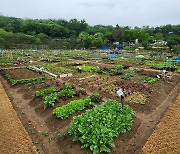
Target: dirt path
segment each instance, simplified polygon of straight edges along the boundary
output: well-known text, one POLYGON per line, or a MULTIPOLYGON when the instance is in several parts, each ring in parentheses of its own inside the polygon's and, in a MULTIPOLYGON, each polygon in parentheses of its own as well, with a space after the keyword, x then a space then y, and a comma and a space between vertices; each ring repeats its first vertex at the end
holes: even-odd
POLYGON ((131 148, 126 147, 124 150, 127 151, 125 152, 130 154, 133 153, 137 154, 142 150, 140 150, 148 139, 152 133, 156 126, 163 116, 164 114, 170 106, 172 106, 173 103, 178 95, 180 91, 180 87, 178 83, 177 85, 170 93, 164 101, 161 106, 160 106, 151 114, 147 116, 141 115, 135 115, 136 117, 141 119, 142 121, 142 123, 140 127, 139 127, 137 132, 134 138, 131 139, 129 143, 131 145, 135 145, 131 148))
POLYGON ((37 154, 35 147, 34 147, 30 138, 28 134, 25 130, 17 116, 17 115, 14 109, 13 108, 11 103, 1 83, 0 81, 0 83, 0 126, 0 154, 37 154))
POLYGON ((165 115, 160 122, 152 135, 147 142, 143 148, 142 153, 145 154, 149 153, 153 154, 158 153, 167 153, 176 154, 180 153, 180 93, 175 103, 171 108, 165 115))

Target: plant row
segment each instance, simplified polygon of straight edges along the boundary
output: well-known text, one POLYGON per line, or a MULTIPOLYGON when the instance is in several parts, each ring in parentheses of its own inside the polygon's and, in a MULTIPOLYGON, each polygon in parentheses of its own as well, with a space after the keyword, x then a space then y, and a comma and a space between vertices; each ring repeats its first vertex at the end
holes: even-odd
POLYGON ((114 100, 108 100, 102 104, 97 106, 90 110, 88 110, 84 113, 78 116, 74 117, 73 121, 72 121, 68 130, 68 134, 72 135, 74 141, 79 141, 84 145, 81 147, 90 147, 90 149, 93 153, 104 152, 110 152, 110 147, 115 147, 115 145, 113 141, 113 137, 117 137, 116 136, 121 133, 125 133, 128 130, 130 130, 133 122, 133 116, 134 112, 133 111, 130 107, 126 105, 122 105, 122 104, 114 100))
POLYGON ((36 78, 31 78, 27 79, 15 80, 11 79, 9 80, 12 86, 19 84, 25 84, 30 83, 34 84, 45 81, 47 78, 45 77, 40 77, 36 78))
POLYGON ((144 83, 153 84, 159 80, 160 79, 156 78, 146 76, 142 76, 141 79, 144 83))
POLYGON ((57 91, 57 87, 50 87, 48 88, 42 89, 35 92, 33 96, 36 97, 45 97, 47 93, 48 95, 50 92, 50 94, 57 91))
POLYGON ((46 107, 54 106, 54 105, 56 101, 59 97, 64 98, 72 98, 76 93, 74 90, 74 86, 72 84, 68 83, 67 82, 64 86, 64 87, 61 91, 57 92, 57 90, 58 89, 50 89, 51 91, 55 90, 56 92, 52 93, 54 92, 50 93, 49 91, 50 94, 45 96, 44 99, 44 109, 48 108, 46 107))
POLYGON ((92 102, 90 97, 85 97, 84 99, 74 100, 65 105, 64 105, 61 107, 59 107, 53 110, 53 113, 57 118, 64 119, 68 118, 69 116, 70 115, 75 112, 80 111, 86 108, 89 108, 94 106, 94 103, 92 102))

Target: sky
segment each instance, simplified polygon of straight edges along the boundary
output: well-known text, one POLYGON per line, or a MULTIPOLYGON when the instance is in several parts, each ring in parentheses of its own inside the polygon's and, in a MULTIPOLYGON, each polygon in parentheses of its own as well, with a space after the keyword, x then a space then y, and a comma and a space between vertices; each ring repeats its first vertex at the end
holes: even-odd
POLYGON ((180 0, 0 0, 0 13, 4 15, 22 18, 43 19, 47 19, 51 18, 56 19, 62 19, 69 20, 73 18, 77 18, 78 20, 85 19, 89 25, 96 25, 100 24, 105 25, 111 25, 115 26, 117 23, 121 26, 132 26, 132 27, 136 26, 140 27, 145 26, 157 26, 169 24, 180 24, 180 0))

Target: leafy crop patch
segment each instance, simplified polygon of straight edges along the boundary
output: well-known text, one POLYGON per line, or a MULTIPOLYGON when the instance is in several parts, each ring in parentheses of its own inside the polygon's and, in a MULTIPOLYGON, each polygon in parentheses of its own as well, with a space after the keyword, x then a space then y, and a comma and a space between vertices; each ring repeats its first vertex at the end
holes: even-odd
POLYGON ((134 113, 132 109, 127 105, 123 105, 118 102, 114 100, 108 100, 108 101, 90 110, 89 110, 82 114, 74 118, 68 130, 68 133, 73 136, 73 140, 75 141, 79 141, 84 145, 81 147, 90 147, 90 149, 93 153, 104 152, 110 152, 110 149, 107 147, 115 147, 115 145, 113 141, 113 137, 114 137, 121 133, 125 133, 127 130, 131 130, 131 128, 133 121, 133 115, 134 113))
POLYGON ((88 107, 93 107, 94 105, 95 104, 91 101, 90 97, 85 97, 84 99, 74 100, 65 105, 61 107, 59 107, 53 110, 53 114, 57 115, 55 116, 62 119, 65 119, 69 117, 69 115, 70 115, 75 112, 80 111, 86 108, 86 107, 90 108, 88 107))

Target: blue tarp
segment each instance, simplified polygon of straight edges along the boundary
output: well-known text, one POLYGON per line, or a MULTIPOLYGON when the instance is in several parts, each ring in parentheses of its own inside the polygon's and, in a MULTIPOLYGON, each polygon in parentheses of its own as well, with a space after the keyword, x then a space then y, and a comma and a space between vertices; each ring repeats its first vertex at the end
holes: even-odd
POLYGON ((115 49, 120 50, 124 49, 123 48, 123 46, 117 45, 115 48, 115 49))
POLYGON ((177 58, 167 60, 167 62, 180 62, 180 57, 175 57, 177 58))
POLYGON ((110 58, 117 58, 117 55, 114 53, 110 53, 109 57, 110 55, 110 58))
POLYGON ((104 50, 109 50, 109 47, 107 46, 102 46, 101 49, 104 50))

